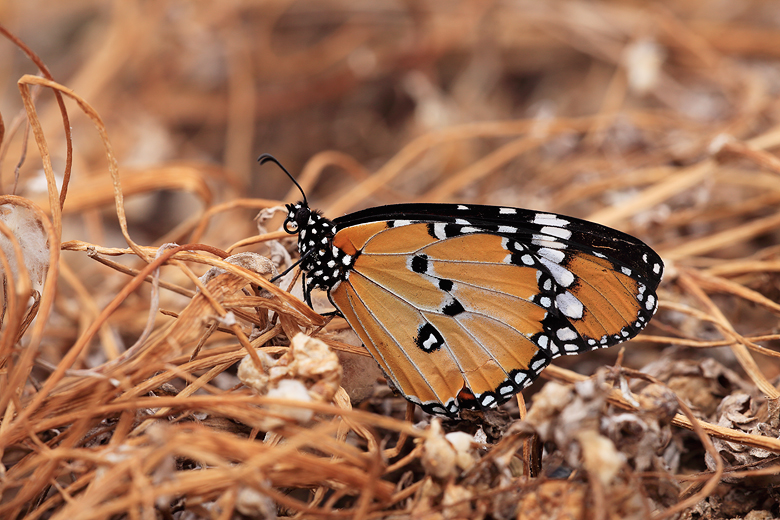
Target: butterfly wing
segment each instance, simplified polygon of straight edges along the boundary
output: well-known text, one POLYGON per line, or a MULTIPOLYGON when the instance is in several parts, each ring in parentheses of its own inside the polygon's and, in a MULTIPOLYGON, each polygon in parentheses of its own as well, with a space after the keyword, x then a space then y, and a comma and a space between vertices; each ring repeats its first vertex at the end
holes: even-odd
POLYGON ((353 260, 348 278, 330 289, 331 299, 379 363, 391 383, 409 399, 431 412, 453 414, 461 407, 488 407, 500 403, 532 382, 553 357, 616 344, 639 333, 656 309, 655 290, 661 277, 662 263, 657 254, 639 240, 609 228, 572 218, 512 208, 465 205, 409 204, 374 208, 337 219, 333 245, 353 260))

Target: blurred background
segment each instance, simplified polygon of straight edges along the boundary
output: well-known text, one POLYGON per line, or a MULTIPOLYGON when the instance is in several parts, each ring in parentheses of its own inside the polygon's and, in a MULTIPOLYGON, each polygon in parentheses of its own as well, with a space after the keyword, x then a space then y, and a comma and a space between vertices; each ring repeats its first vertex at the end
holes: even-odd
MULTIPOLYGON (((215 202, 238 195, 280 199, 288 192, 291 183, 273 167, 258 168, 254 160, 261 153, 272 153, 295 174, 320 153, 310 197, 325 210, 347 192, 353 196, 333 206, 339 213, 384 202, 439 199, 522 205, 586 216, 641 185, 641 180, 623 181, 608 191, 559 192, 575 183, 599 188, 597 181, 651 166, 679 165, 699 160, 719 133, 747 139, 776 123, 780 68, 780 7, 773 1, 688 0, 679 2, 487 1, 231 1, 225 2, 80 0, 73 2, 29 0, 2 4, 0 21, 40 56, 56 80, 86 99, 103 119, 123 173, 175 162, 197 167, 209 183, 215 202), (399 158, 403 163, 378 186, 356 195, 350 189, 416 141, 417 147, 399 158), (463 170, 487 156, 489 162, 471 173, 463 170)), ((21 107, 16 81, 23 73, 37 73, 30 61, 10 43, 0 47, 1 109, 7 129, 1 188, 8 194, 21 152, 21 132, 10 133, 21 107)), ((105 154, 92 124, 69 101, 74 135, 74 183, 105 176, 105 154)), ((191 209, 193 202, 164 191, 131 214, 136 231, 153 241, 191 209)), ((63 169, 62 125, 50 91, 37 101, 57 172, 63 169)), ((41 189, 40 163, 30 156, 21 169, 17 194, 41 189)))

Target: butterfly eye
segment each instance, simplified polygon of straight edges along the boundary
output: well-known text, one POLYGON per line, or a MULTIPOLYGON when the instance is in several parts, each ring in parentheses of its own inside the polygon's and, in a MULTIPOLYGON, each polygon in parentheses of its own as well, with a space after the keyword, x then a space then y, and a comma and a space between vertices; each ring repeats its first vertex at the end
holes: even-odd
POLYGON ((290 234, 294 234, 298 231, 299 227, 297 222, 294 220, 289 218, 284 222, 283 227, 286 232, 290 234))

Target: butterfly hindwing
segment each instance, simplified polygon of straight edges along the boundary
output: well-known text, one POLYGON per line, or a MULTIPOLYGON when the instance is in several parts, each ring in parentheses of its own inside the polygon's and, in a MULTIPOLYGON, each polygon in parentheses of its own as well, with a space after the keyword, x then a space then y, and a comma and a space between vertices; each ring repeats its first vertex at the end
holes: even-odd
MULTIPOLYGON (((454 404, 454 397, 459 390, 460 374, 445 350, 435 348, 435 343, 425 339, 430 348, 424 350, 417 347, 417 331, 425 325, 424 317, 415 309, 400 299, 389 299, 383 289, 370 281, 353 273, 348 281, 343 282, 330 293, 331 298, 377 361, 390 382, 400 391, 420 404, 428 403, 445 406, 454 404)), ((445 409, 440 409, 437 413, 445 413, 445 409)))
MULTIPOLYGON (((395 276, 373 277, 370 255, 361 255, 356 261, 348 279, 331 291, 331 298, 376 358, 393 385, 412 401, 435 413, 455 413, 458 409, 457 395, 465 389, 473 393, 482 405, 487 407, 499 401, 498 391, 501 396, 513 395, 532 380, 528 366, 540 350, 531 340, 517 329, 539 328, 538 322, 545 313, 533 304, 492 291, 483 291, 482 301, 474 301, 478 291, 457 281, 447 285, 448 293, 427 277, 410 270, 411 277, 395 276), (502 306, 504 310, 491 317, 480 311, 492 299, 496 309, 502 306), (410 283, 416 276, 415 293, 402 296, 403 291, 409 293, 410 283), (528 313, 526 317, 521 311, 523 302, 528 313)), ((537 363, 534 375, 542 368, 537 363)), ((542 355, 545 366, 549 357, 542 355)), ((386 272, 396 272, 391 267, 386 272)))
POLYGON ((549 305, 555 293, 540 289, 540 283, 552 287, 551 281, 538 264, 513 265, 507 239, 497 235, 477 232, 440 239, 427 223, 396 222, 393 227, 366 223, 348 228, 351 233, 335 235, 333 245, 340 248, 360 245, 360 253, 352 265, 348 278, 330 292, 332 300, 367 344, 392 383, 411 400, 439 413, 442 406, 449 413, 457 412, 457 397, 461 390, 474 395, 478 405, 487 407, 506 399, 527 385, 549 361, 550 355, 538 346, 550 344, 550 334, 559 327, 546 308, 533 300, 544 294, 549 305), (427 381, 431 391, 412 387, 419 379, 406 377, 412 371, 420 372, 417 377, 427 381), (404 247, 408 235, 417 248, 404 247), (350 237, 364 237, 358 245, 350 237))

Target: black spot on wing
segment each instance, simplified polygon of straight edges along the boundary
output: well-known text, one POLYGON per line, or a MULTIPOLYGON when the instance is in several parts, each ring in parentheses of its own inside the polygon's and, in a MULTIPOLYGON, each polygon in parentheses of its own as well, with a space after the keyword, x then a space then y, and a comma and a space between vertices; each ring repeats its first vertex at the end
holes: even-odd
POLYGON ((446 238, 450 238, 459 236, 463 234, 462 229, 463 226, 456 224, 449 223, 444 226, 444 234, 446 238))
POLYGON ((427 224, 426 228, 429 235, 433 238, 438 238, 436 234, 435 223, 431 222, 427 224))
POLYGON ((411 265, 413 271, 417 273, 423 273, 427 272, 429 263, 427 255, 421 254, 423 255, 416 255, 412 258, 411 265))
POLYGON ((440 332, 431 324, 426 322, 418 329, 418 333, 415 339, 415 343, 419 348, 428 353, 433 352, 441 348, 444 344, 444 339, 440 332))
POLYGON ((448 292, 452 290, 453 286, 454 285, 452 281, 447 279, 439 279, 438 282, 438 287, 442 290, 448 292))
POLYGON ((456 316, 466 311, 465 310, 461 303, 457 300, 453 298, 453 299, 448 302, 442 309, 443 313, 448 316, 456 316))

